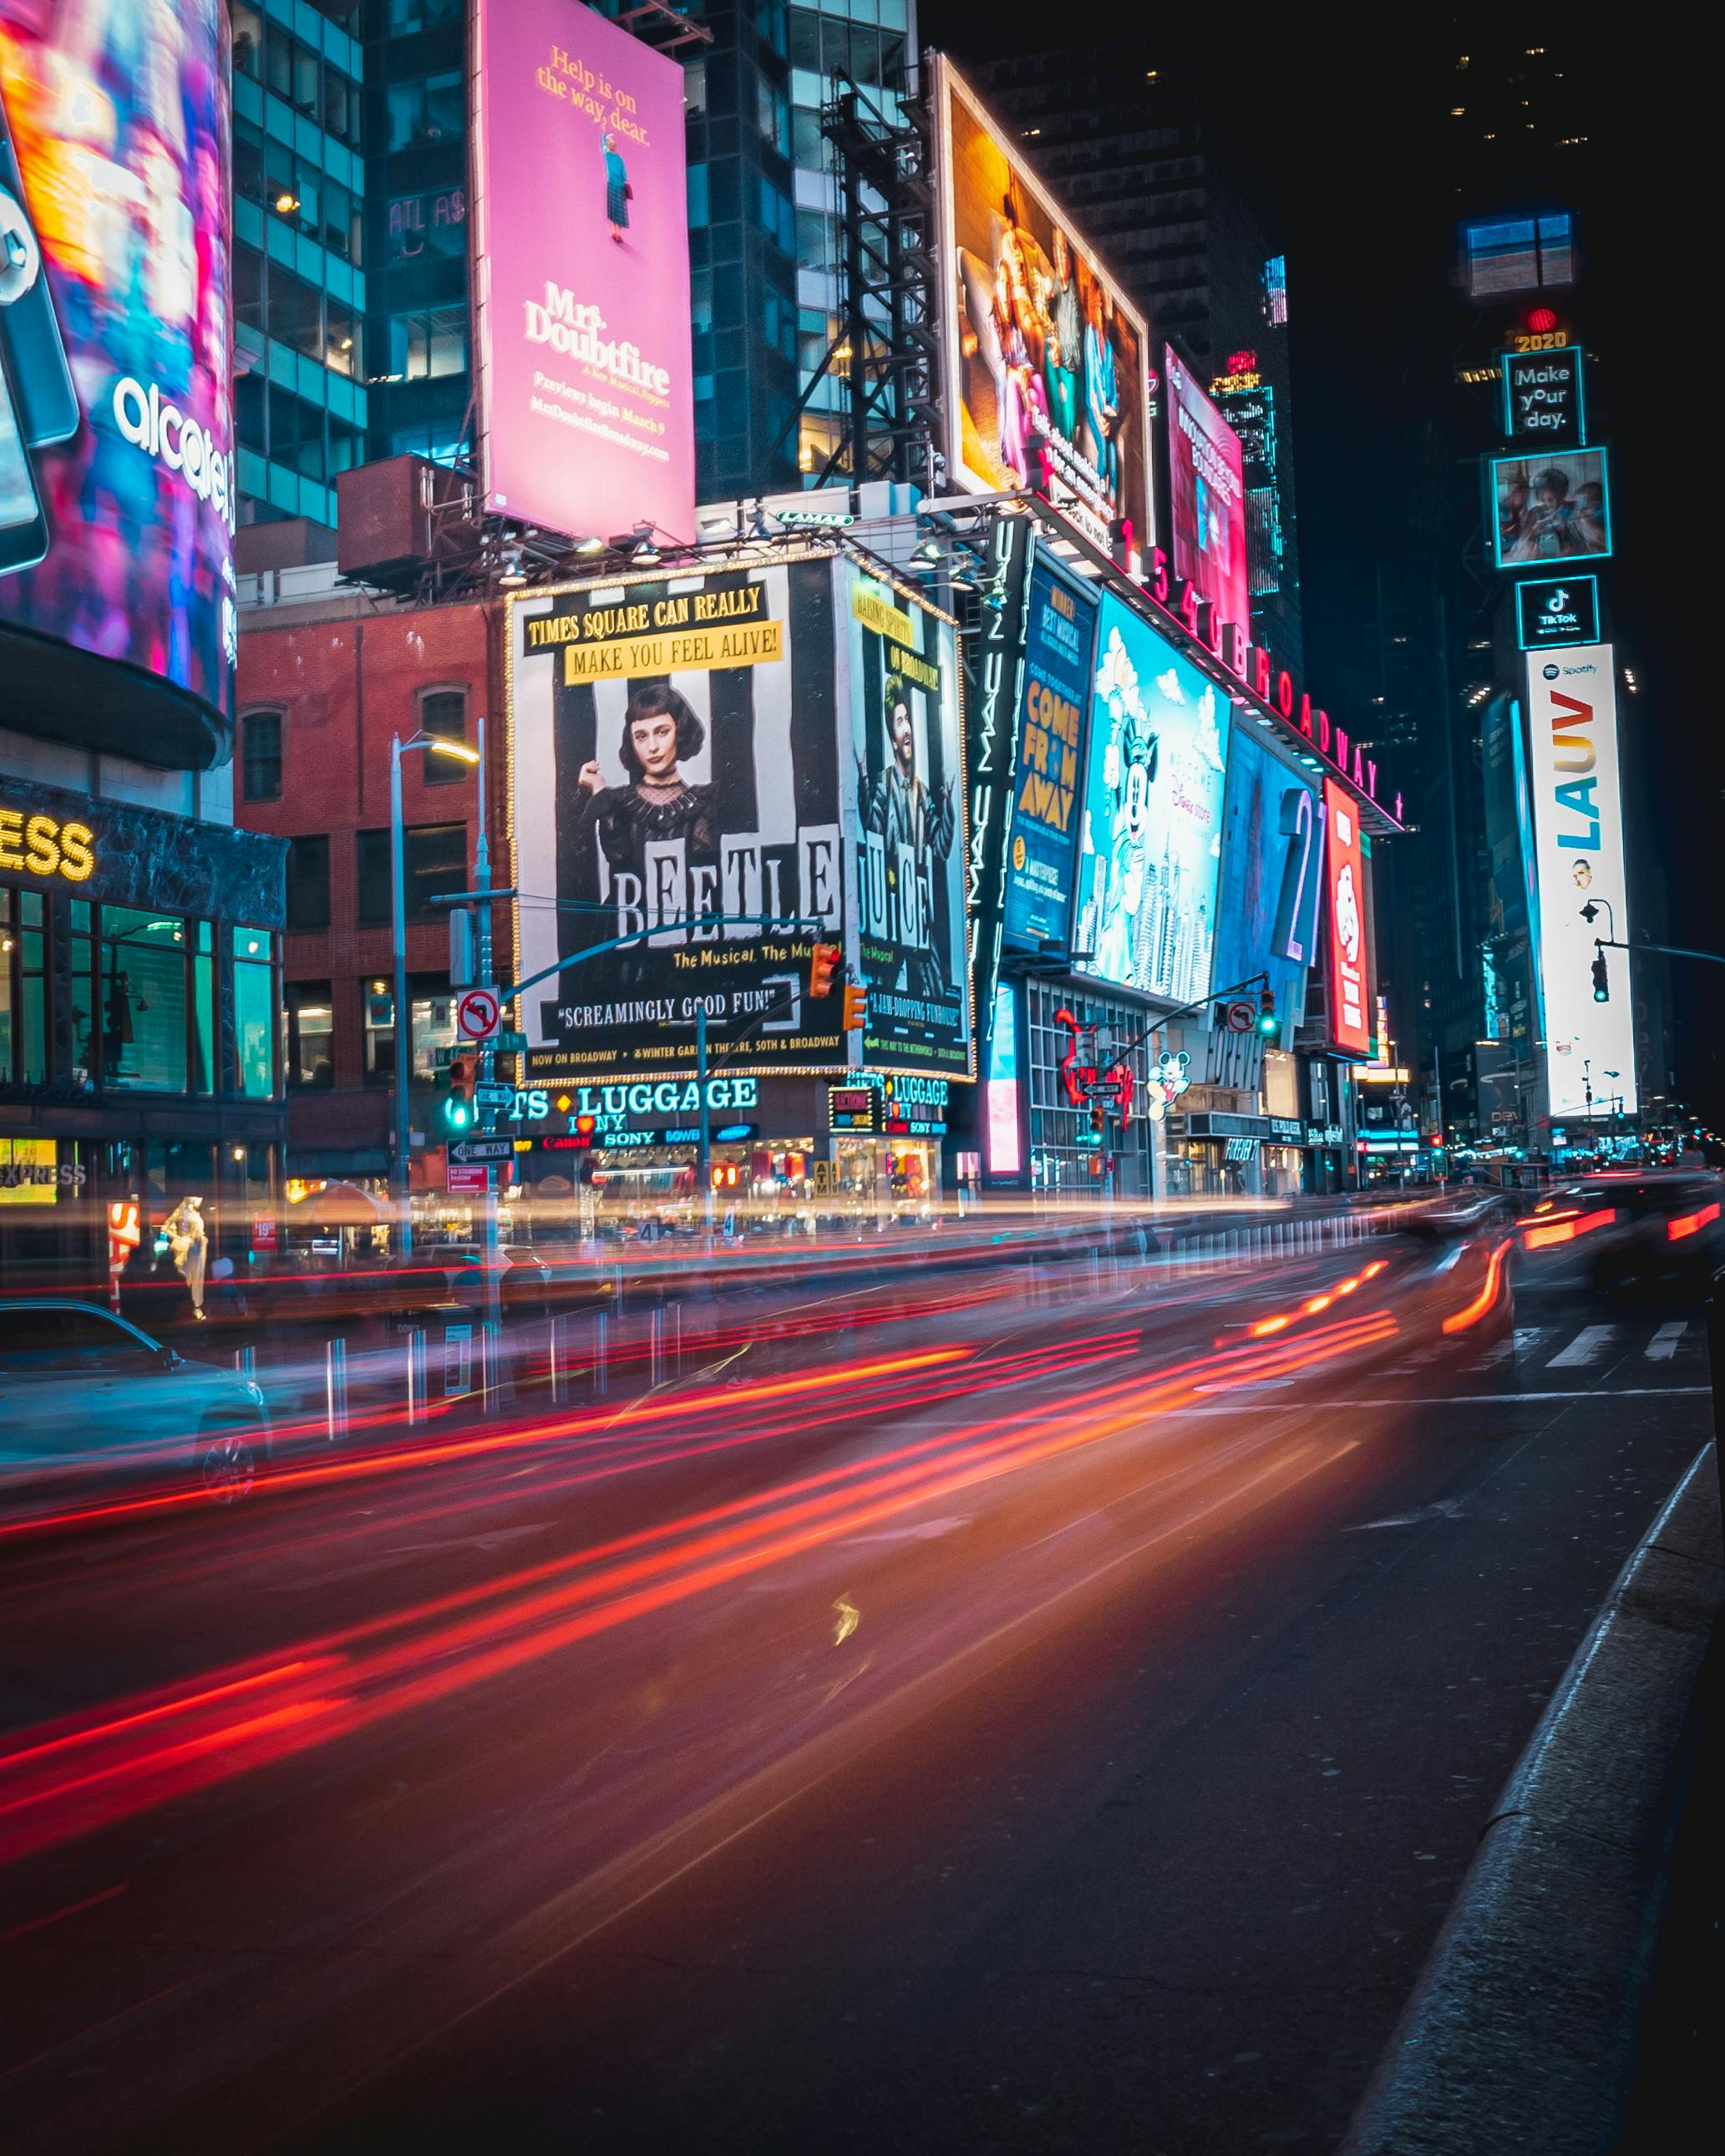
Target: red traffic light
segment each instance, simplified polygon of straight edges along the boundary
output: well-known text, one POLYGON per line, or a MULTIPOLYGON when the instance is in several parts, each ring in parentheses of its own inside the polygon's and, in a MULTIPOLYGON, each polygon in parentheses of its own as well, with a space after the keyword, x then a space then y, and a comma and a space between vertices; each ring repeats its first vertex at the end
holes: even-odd
POLYGON ((843 952, 839 946, 818 942, 811 948, 809 978, 809 993, 811 1000, 817 1000, 831 994, 834 976, 843 962, 843 952))

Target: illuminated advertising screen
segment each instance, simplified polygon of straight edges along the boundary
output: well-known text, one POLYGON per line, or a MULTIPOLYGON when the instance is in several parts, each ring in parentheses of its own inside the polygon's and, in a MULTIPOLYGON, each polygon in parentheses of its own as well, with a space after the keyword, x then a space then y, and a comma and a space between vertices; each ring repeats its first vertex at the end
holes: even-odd
POLYGON ((489 507, 575 537, 618 536, 644 522, 685 541, 694 536, 695 476, 683 70, 578 0, 476 0, 473 215, 475 341, 483 478, 489 507))
POLYGON ((1236 729, 1229 752, 1212 990, 1218 994, 1266 971, 1284 1029, 1290 1032, 1304 1017, 1307 973, 1315 959, 1322 870, 1322 820, 1317 790, 1250 733, 1236 729))
POLYGON ((949 466, 958 482, 979 493, 1033 487, 1068 512, 1097 544, 1108 547, 1114 524, 1125 519, 1138 549, 1154 540, 1147 418, 1148 333, 1143 319, 948 62, 936 56, 934 91, 948 319, 945 326, 947 408, 957 436, 946 444, 949 466))
POLYGON ((1250 620, 1245 475, 1241 443, 1215 404, 1171 346, 1166 348, 1171 545, 1174 575, 1212 603, 1219 619, 1248 630, 1250 620))
POLYGON ((1595 937, 1633 940, 1626 886, 1613 646, 1601 644, 1527 658, 1528 785, 1532 797, 1538 895, 1538 935, 1550 1116, 1584 1114, 1590 1084, 1596 1112, 1608 1097, 1633 1114, 1638 1103, 1630 976, 1624 952, 1607 952, 1610 1000, 1594 1001, 1592 973, 1595 937), (1583 919, 1580 908, 1591 901, 1599 908, 1593 923, 1583 919))
POLYGON ((1580 345, 1528 352, 1505 351, 1498 356, 1503 388, 1502 429, 1510 439, 1537 446, 1544 443, 1585 442, 1584 357, 1580 345))
POLYGON ((1606 557, 1612 552, 1606 452, 1602 447, 1535 454, 1522 454, 1491 459, 1497 564, 1502 568, 1606 557))
POLYGON ((1362 1056, 1369 1053, 1369 990, 1366 931, 1366 891, 1363 849, 1356 807, 1350 795, 1327 778, 1323 783, 1326 873, 1328 927, 1327 995, 1330 1040, 1337 1049, 1362 1056))
POLYGON ((1049 944, 1064 950, 1070 933, 1075 859, 1081 819, 1076 812, 1081 783, 1083 719, 1089 699, 1097 601, 1093 587, 1061 570, 1052 556, 1040 552, 1032 571, 1018 730, 1017 773, 1008 856, 1004 942, 1010 947, 1038 951, 1049 944))
POLYGON ((952 624, 911 594, 824 552, 787 548, 771 562, 702 573, 667 570, 534 590, 510 602, 508 699, 514 885, 538 900, 517 905, 518 979, 552 972, 520 1002, 530 1078, 567 1081, 693 1073, 697 1014, 705 1010, 710 1064, 732 1073, 869 1066, 971 1075, 972 1032, 965 957, 963 782, 952 624), (850 978, 870 990, 866 1034, 843 1029, 843 973, 818 1001, 808 995, 813 942, 838 945, 850 978))
POLYGON ((576 959, 521 998, 529 1076, 571 1079, 693 1074, 697 1009, 706 1008, 711 1067, 739 1071, 846 1065, 840 983, 817 1004, 807 997, 812 933, 797 921, 819 921, 823 939, 844 945, 847 927, 845 836, 858 782, 848 707, 840 705, 834 675, 835 565, 829 556, 790 553, 768 566, 696 574, 644 572, 624 583, 578 583, 516 596, 509 611, 511 796, 516 887, 561 903, 518 907, 519 980, 576 959), (589 957, 595 947, 644 932, 644 941, 589 957))
POLYGON ((1523 581, 1515 587, 1519 648, 1527 650, 1560 645, 1597 643, 1600 633, 1597 577, 1590 575, 1523 581))
POLYGON ((227 0, 177 0, 171 7, 49 5, 46 0, 0 0, 0 637, 13 691, 44 706, 59 694, 90 705, 114 698, 120 678, 64 673, 66 645, 138 670, 144 685, 167 685, 224 717, 230 714, 237 629, 232 547, 236 503, 232 414, 229 40, 227 0))
POLYGON ((869 1001, 862 1060, 870 1068, 973 1075, 973 1024, 966 943, 964 781, 954 625, 903 586, 878 579, 853 561, 837 563, 839 677, 853 721, 851 752, 857 813, 858 963, 869 1001))
POLYGON ((1079 856, 1075 967, 1096 978, 1178 1004, 1204 998, 1210 983, 1230 724, 1230 706, 1205 678, 1111 591, 1101 600, 1091 691, 1091 727, 1079 856))

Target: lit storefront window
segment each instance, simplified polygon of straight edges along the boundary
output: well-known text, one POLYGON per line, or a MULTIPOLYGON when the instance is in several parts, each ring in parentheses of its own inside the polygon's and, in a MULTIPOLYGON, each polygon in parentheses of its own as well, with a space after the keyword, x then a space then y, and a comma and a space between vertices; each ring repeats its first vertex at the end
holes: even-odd
POLYGON ((187 1090, 187 1038, 186 923, 181 919, 125 907, 103 906, 100 910, 100 1029, 103 1083, 110 1089, 183 1092, 187 1090))
POLYGON ((239 1091, 246 1098, 273 1098, 275 1089, 275 1064, 276 1000, 274 986, 274 937, 267 930, 237 927, 233 931, 234 1029, 239 1091))

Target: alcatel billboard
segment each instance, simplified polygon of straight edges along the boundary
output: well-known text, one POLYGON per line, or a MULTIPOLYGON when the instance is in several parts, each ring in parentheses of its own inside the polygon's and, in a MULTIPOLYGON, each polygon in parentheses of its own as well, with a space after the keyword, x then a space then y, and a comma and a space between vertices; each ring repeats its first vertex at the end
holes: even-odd
POLYGON ((1528 777, 1532 801, 1548 1114, 1554 1117, 1586 1113, 1589 1085, 1595 1103, 1616 1098, 1628 1114, 1638 1106, 1630 971, 1620 952, 1608 953, 1611 998, 1604 1004, 1594 1000, 1592 972, 1595 937, 1632 941, 1626 886, 1612 645, 1601 644, 1528 656, 1528 777), (1594 922, 1584 921, 1580 909, 1592 901, 1599 909, 1594 922))
POLYGON ((476 0, 474 80, 473 294, 481 474, 488 507, 575 538, 616 536, 644 523, 685 541, 694 536, 695 472, 683 70, 577 0, 476 0))
POLYGON ((1328 968, 1327 979, 1330 1040, 1337 1048, 1363 1057, 1370 1050, 1363 855, 1356 804, 1349 794, 1327 778, 1323 785, 1326 834, 1326 885, 1328 909, 1328 968))
POLYGON ((238 630, 231 545, 236 511, 231 347, 229 32, 227 0, 182 0, 150 9, 0 0, 0 651, 9 706, 29 724, 103 749, 168 763, 207 765, 225 752, 238 630))

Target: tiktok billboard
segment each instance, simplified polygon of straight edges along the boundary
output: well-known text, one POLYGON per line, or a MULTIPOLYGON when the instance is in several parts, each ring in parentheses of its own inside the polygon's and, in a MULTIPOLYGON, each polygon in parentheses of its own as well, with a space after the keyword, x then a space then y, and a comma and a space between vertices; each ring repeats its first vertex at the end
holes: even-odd
POLYGON ((473 291, 482 470, 487 507, 575 538, 610 538, 648 521, 664 536, 694 536, 695 473, 683 70, 577 0, 477 0, 474 105, 473 291))

